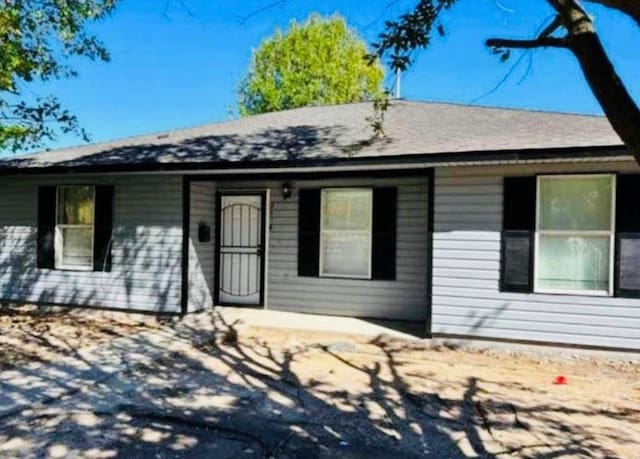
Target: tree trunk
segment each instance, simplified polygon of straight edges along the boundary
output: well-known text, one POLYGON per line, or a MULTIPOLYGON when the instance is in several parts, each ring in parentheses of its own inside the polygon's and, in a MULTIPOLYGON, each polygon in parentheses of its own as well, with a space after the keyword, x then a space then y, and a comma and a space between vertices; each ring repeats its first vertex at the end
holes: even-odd
POLYGON ((551 6, 558 12, 560 20, 568 32, 566 39, 568 47, 577 58, 590 87, 614 129, 636 159, 640 162, 640 110, 617 74, 597 34, 591 18, 581 6, 577 0, 548 0, 551 6))
POLYGON ((640 1, 636 0, 585 0, 591 3, 597 3, 609 8, 623 12, 629 16, 640 26, 640 1))
POLYGON ((588 83, 614 129, 622 139, 636 159, 640 161, 640 111, 616 72, 598 37, 595 33, 582 33, 567 37, 570 49, 577 58, 588 83))

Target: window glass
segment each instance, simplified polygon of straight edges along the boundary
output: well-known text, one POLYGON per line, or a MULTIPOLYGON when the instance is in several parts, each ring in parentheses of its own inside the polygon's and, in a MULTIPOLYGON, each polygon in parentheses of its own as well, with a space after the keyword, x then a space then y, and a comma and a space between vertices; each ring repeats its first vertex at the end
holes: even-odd
POLYGON ((322 193, 321 254, 321 274, 347 277, 370 278, 371 251, 372 192, 370 189, 325 189, 322 193))
POLYGON ((323 223, 324 229, 331 230, 358 230, 369 231, 371 220, 371 190, 346 190, 325 190, 323 197, 323 223))
POLYGON ((92 228, 61 227, 61 236, 63 241, 62 252, 63 265, 71 267, 92 267, 92 261, 93 257, 92 248, 92 240, 93 232, 92 228))
POLYGON ((538 288, 552 290, 574 290, 607 291, 609 282, 610 242, 608 237, 549 236, 541 235, 539 239, 539 253, 538 288))
POLYGON ((58 203, 58 224, 70 224, 74 225, 81 224, 93 224, 94 214, 93 191, 93 187, 87 186, 65 186, 59 188, 58 203))
POLYGON ((57 218, 55 248, 55 262, 58 269, 93 269, 94 205, 94 186, 62 186, 58 189, 57 204, 57 218))
POLYGON ((613 251, 613 203, 614 177, 610 175, 584 176, 576 175, 540 177, 538 183, 539 188, 536 259, 536 272, 535 287, 537 291, 567 293, 578 291, 611 294, 610 282, 612 270, 611 255, 613 251))
POLYGON ((610 230, 611 220, 612 181, 610 176, 602 176, 581 178, 577 176, 568 178, 564 177, 560 178, 546 177, 540 181, 540 219, 539 228, 543 230, 610 230))

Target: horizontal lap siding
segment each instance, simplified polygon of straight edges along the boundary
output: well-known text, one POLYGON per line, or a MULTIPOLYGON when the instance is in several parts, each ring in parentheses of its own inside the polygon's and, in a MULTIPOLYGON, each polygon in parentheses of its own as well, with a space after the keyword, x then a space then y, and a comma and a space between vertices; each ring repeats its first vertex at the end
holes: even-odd
POLYGON ((500 263, 500 234, 502 222, 502 177, 509 175, 532 175, 537 173, 607 171, 638 171, 632 164, 599 164, 553 165, 492 168, 468 168, 436 169, 435 182, 433 272, 433 316, 432 329, 434 333, 597 346, 640 349, 640 300, 634 299, 555 295, 507 293, 499 291, 500 263))
POLYGON ((192 182, 191 186, 190 199, 190 227, 189 250, 189 281, 188 292, 189 298, 188 311, 193 312, 213 305, 213 293, 215 262, 215 253, 214 249, 215 241, 215 184, 211 182, 192 182), (198 238, 199 224, 202 222, 209 225, 211 239, 207 242, 200 242, 198 238))
POLYGON ((427 249, 427 179, 423 177, 411 178, 385 179, 343 179, 291 182, 294 194, 288 199, 283 201, 280 182, 219 184, 219 188, 250 189, 270 188, 270 230, 269 234, 267 304, 269 309, 350 316, 407 320, 425 320, 427 301, 426 277, 427 249), (397 269, 397 279, 393 281, 379 281, 301 277, 297 276, 298 189, 330 186, 398 186, 397 269))
POLYGON ((182 230, 181 214, 181 181, 179 177, 107 176, 91 176, 57 177, 3 178, 0 184, 0 297, 8 301, 48 303, 163 312, 180 312, 180 299, 182 230), (114 220, 112 254, 112 272, 91 272, 38 269, 36 263, 37 207, 38 185, 75 184, 114 184, 114 220))

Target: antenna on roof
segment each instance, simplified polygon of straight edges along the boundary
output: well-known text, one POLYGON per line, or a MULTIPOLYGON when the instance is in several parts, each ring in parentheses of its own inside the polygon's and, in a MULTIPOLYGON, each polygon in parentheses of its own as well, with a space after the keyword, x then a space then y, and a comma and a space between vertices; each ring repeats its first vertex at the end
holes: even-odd
POLYGON ((401 71, 400 69, 396 69, 395 82, 395 99, 400 99, 401 97, 401 71))

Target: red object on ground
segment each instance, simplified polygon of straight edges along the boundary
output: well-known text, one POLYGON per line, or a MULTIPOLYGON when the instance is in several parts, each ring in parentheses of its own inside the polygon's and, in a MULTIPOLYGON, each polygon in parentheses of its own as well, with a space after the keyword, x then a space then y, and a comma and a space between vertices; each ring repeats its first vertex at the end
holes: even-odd
POLYGON ((568 384, 567 383, 567 379, 565 376, 559 375, 554 379, 553 384, 560 385, 568 384))

